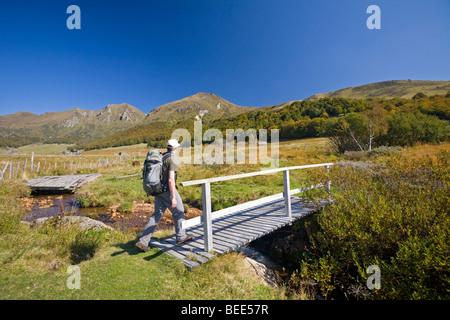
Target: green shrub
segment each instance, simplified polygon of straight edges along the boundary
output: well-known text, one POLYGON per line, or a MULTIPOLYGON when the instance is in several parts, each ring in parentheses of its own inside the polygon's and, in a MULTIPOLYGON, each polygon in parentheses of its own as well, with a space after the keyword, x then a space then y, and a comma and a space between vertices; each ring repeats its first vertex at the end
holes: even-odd
POLYGON ((442 120, 436 117, 419 113, 397 113, 388 119, 389 127, 388 131, 385 137, 383 137, 383 142, 390 145, 399 146, 411 146, 420 143, 437 143, 445 141, 449 138, 450 127, 448 121, 442 120))
POLYGON ((323 210, 309 225, 310 229, 318 228, 318 232, 311 232, 309 250, 299 262, 299 275, 304 283, 315 283, 311 286, 324 297, 332 297, 390 299, 450 299, 450 219, 447 211, 450 206, 450 173, 448 164, 449 152, 441 152, 436 161, 428 157, 417 160, 394 157, 383 165, 347 165, 337 165, 331 170, 330 177, 336 189, 334 195, 337 201, 323 210), (379 266, 381 273, 381 289, 370 291, 366 285, 367 278, 366 269, 373 264, 379 266))

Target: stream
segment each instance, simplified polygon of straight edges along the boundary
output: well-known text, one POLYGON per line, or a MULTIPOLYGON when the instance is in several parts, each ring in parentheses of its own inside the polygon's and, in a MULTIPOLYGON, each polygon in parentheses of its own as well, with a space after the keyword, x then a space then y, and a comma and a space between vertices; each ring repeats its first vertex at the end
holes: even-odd
POLYGON ((26 213, 22 219, 24 221, 30 222, 39 218, 46 217, 52 217, 61 215, 61 211, 64 215, 85 216, 100 221, 114 228, 123 231, 143 229, 151 214, 148 212, 136 212, 118 213, 114 210, 114 206, 108 208, 104 207, 82 208, 77 201, 75 195, 71 194, 65 194, 61 195, 37 195, 22 199, 22 204, 26 210, 26 213))

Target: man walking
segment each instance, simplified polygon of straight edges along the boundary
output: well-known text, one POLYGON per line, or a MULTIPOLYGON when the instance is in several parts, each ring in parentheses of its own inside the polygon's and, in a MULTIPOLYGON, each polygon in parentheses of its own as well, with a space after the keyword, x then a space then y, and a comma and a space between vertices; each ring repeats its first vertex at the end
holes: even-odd
POLYGON ((167 152, 163 155, 162 172, 162 176, 163 192, 155 196, 154 208, 154 213, 150 218, 145 227, 142 235, 136 245, 137 247, 146 252, 150 250, 149 244, 153 233, 166 209, 168 208, 171 212, 174 220, 177 243, 180 244, 192 238, 192 235, 186 233, 181 227, 182 223, 184 220, 184 208, 182 200, 176 188, 175 182, 180 161, 177 155, 179 145, 178 141, 174 139, 170 139, 167 143, 167 152))

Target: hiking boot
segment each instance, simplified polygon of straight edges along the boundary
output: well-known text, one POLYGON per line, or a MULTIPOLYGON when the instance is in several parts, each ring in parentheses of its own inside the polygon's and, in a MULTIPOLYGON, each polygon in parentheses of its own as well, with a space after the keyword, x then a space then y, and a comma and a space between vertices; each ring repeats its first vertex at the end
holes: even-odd
POLYGON ((190 234, 188 234, 180 238, 177 238, 177 244, 180 244, 192 239, 194 237, 190 234))
POLYGON ((140 249, 145 252, 146 252, 150 251, 150 247, 140 242, 137 242, 136 245, 136 247, 140 249))

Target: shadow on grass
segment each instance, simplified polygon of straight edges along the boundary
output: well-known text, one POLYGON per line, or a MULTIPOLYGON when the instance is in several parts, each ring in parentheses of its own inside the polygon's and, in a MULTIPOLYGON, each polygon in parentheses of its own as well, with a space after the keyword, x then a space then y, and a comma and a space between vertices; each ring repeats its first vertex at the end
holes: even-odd
POLYGON ((158 249, 158 251, 148 256, 147 256, 143 258, 147 261, 150 261, 158 257, 164 253, 164 251, 158 249))
POLYGON ((150 253, 151 254, 142 258, 148 261, 158 257, 164 253, 164 251, 157 249, 157 251, 153 253, 152 253, 157 248, 151 245, 151 251, 145 253, 140 249, 136 247, 137 240, 133 240, 125 243, 120 243, 115 245, 115 246, 123 250, 119 251, 118 251, 111 254, 111 256, 117 256, 121 254, 135 255, 140 254, 144 254, 146 255, 150 253))

